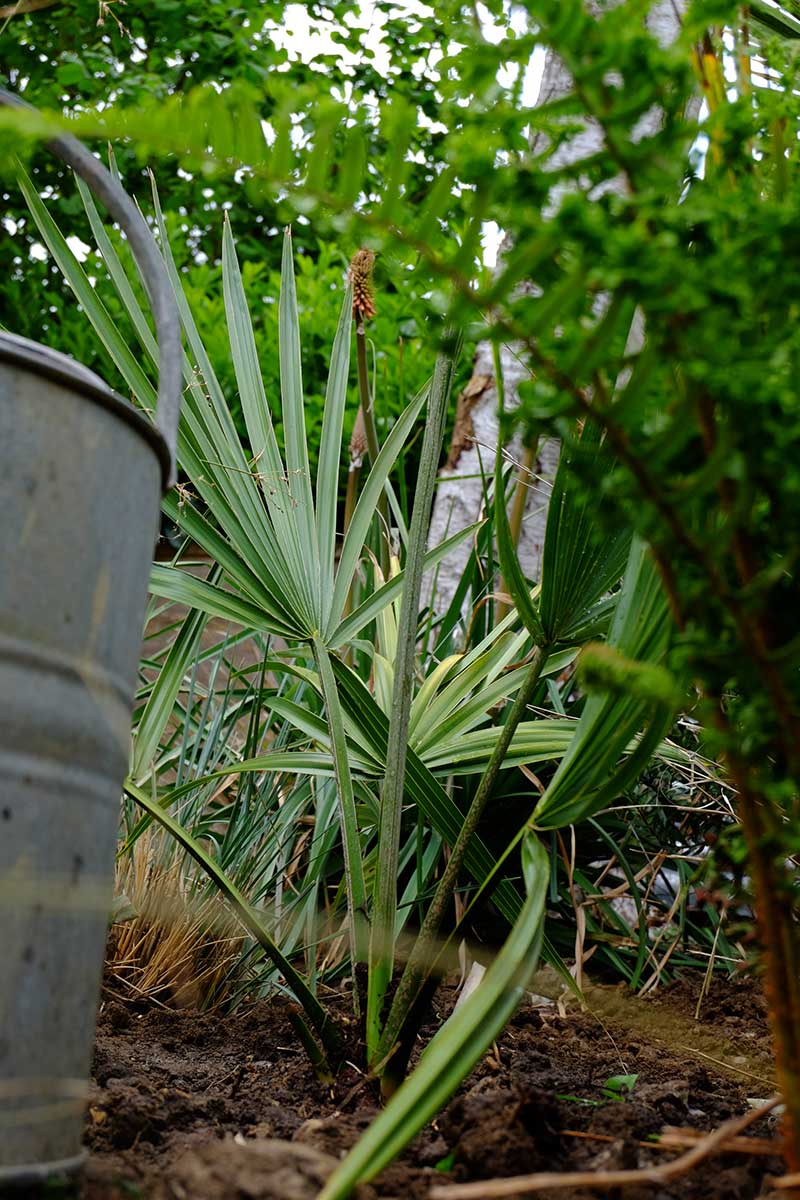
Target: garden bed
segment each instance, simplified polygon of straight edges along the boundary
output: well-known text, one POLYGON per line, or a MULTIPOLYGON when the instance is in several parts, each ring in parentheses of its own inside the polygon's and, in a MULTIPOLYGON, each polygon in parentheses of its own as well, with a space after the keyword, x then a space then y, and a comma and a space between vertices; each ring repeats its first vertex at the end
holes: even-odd
MULTIPOLYGON (((690 979, 643 1001, 625 1000, 619 989, 591 989, 592 1013, 527 1004, 435 1124, 420 1135, 402 1158, 359 1194, 370 1200, 416 1200, 446 1181, 478 1180, 544 1170, 607 1170, 663 1163, 679 1152, 647 1148, 646 1142, 668 1126, 705 1131, 748 1109, 748 1101, 772 1095, 764 1007, 759 991, 749 982, 718 981, 704 999, 699 1022, 694 1020, 699 983, 690 979), (622 1099, 607 1099, 603 1088, 619 1075, 637 1078, 610 1089, 622 1099)), ((107 992, 103 1003, 94 1062, 87 1140, 90 1156, 79 1194, 83 1200, 257 1200, 312 1200, 330 1167, 355 1140, 376 1111, 376 1094, 355 1066, 347 1067, 333 1087, 323 1086, 314 1077, 290 1029, 283 1003, 259 1003, 230 1017, 127 1004, 107 992)), ((681 1179, 663 1185, 625 1188, 624 1199, 741 1200, 769 1194, 771 1178, 782 1173, 781 1159, 764 1152, 763 1139, 776 1136, 774 1118, 763 1118, 748 1131, 761 1153, 717 1153, 681 1179)), ((564 1190, 538 1193, 545 1200, 598 1194, 564 1190)), ((453 992, 443 988, 438 995, 437 1015, 446 1015, 453 992)))

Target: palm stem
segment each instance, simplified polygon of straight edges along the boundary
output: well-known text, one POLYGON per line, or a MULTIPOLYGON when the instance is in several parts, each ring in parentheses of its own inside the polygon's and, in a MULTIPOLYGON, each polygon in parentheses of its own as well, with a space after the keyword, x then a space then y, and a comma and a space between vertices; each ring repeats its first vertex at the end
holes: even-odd
MULTIPOLYGON (((532 472, 536 459, 538 440, 526 448, 522 460, 518 465, 514 492, 509 519, 511 538, 514 548, 518 547, 521 534, 521 527, 529 488, 528 479, 532 472)), ((496 624, 500 623, 510 611, 511 605, 502 599, 498 605, 496 616, 496 624)), ((508 589, 505 579, 501 578, 500 591, 504 594, 508 594, 508 589)))
MULTIPOLYGON (((359 460, 358 466, 352 461, 348 472, 343 523, 343 530, 342 537, 346 536, 352 520, 358 497, 359 484, 362 472, 362 467, 359 460)), ((354 607, 357 584, 354 576, 342 613, 343 617, 349 616, 354 607)))
POLYGON ((438 356, 431 387, 408 545, 394 669, 393 693, 388 738, 386 771, 381 792, 379 839, 370 956, 367 1014, 367 1051, 370 1059, 379 1039, 381 1012, 393 969, 401 824, 405 786, 405 771, 417 638, 417 622, 430 515, 455 364, 454 355, 443 353, 438 356))
MULTIPOLYGON (((358 323, 356 329, 356 342, 359 397, 370 464, 373 467, 379 452, 379 445, 375 422, 372 391, 369 383, 364 322, 362 317, 358 323)), ((378 503, 378 512, 381 524, 380 553, 381 565, 385 580, 389 578, 390 557, 389 534, 390 528, 388 504, 385 492, 382 490, 378 503)))
POLYGON ((548 646, 535 646, 527 675, 516 697, 479 784, 437 888, 399 984, 377 1051, 377 1061, 386 1061, 385 1085, 391 1089, 395 1081, 391 1078, 391 1062, 388 1058, 400 1035, 405 1021, 425 980, 435 956, 435 943, 462 869, 468 844, 476 831, 515 733, 533 697, 549 654, 548 646))

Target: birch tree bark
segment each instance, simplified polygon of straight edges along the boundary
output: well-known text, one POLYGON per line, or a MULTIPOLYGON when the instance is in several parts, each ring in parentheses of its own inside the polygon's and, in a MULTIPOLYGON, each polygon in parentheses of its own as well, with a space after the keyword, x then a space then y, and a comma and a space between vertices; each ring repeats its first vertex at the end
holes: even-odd
MULTIPOLYGON (((477 346, 471 380, 459 398, 454 435, 437 494, 431 519, 429 546, 433 546, 479 519, 483 502, 482 470, 491 474, 499 440, 498 403, 491 342, 482 342, 477 346)), ((518 548, 522 570, 529 579, 539 580, 549 495, 558 462, 559 446, 553 438, 541 442, 527 483, 528 489, 518 548)), ((444 612, 452 600, 472 549, 467 541, 450 553, 437 568, 436 594, 431 599, 436 612, 444 612)), ((553 169, 575 164, 595 154, 602 147, 603 133, 598 123, 587 119, 581 131, 558 148, 550 161, 553 169)), ((687 0, 657 0, 647 16, 647 26, 663 45, 676 38, 687 0)), ((518 405, 518 384, 530 374, 518 348, 504 345, 499 352, 507 411, 518 405)), ((563 63, 550 50, 546 58, 537 107, 568 94, 573 82, 563 63)), ((639 138, 651 135, 657 129, 661 114, 655 109, 641 120, 633 136, 639 138)), ((504 448, 513 461, 521 462, 523 449, 517 437, 504 448)), ((548 205, 554 209, 560 201, 561 184, 551 189, 548 205)), ((499 259, 514 251, 508 239, 501 247, 499 259)), ((543 149, 539 134, 531 142, 532 154, 543 149)), ((621 179, 605 186, 621 189, 625 186, 621 179)), ((593 0, 587 6, 597 14, 600 6, 593 0)))

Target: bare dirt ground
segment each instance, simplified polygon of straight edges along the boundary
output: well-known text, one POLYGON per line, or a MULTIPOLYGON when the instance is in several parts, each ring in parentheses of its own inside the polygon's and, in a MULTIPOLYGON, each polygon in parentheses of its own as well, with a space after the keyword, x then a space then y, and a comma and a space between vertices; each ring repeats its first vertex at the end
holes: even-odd
MULTIPOLYGON (((604 1170, 660 1164, 677 1154, 647 1144, 667 1126, 704 1132, 747 1110, 750 1102, 773 1094, 764 1004, 758 988, 746 980, 715 980, 695 1021, 699 980, 690 978, 645 1000, 625 999, 620 989, 591 989, 592 1012, 525 1005, 438 1120, 425 1130, 399 1160, 358 1194, 365 1200, 420 1200, 445 1181, 476 1181, 543 1170, 604 1170), (637 1077, 622 1099, 609 1099, 604 1086, 617 1075, 637 1077)), ((377 1094, 356 1066, 348 1066, 332 1088, 316 1080, 288 1024, 284 1003, 260 1003, 227 1017, 124 1004, 107 995, 101 1011, 86 1132, 89 1160, 79 1187, 67 1195, 94 1200, 313 1200, 328 1173, 377 1112, 377 1094)), ((770 1194, 770 1180, 784 1169, 771 1147, 779 1132, 771 1116, 751 1127, 752 1150, 715 1154, 682 1178, 660 1185, 613 1190, 538 1192, 546 1200, 604 1195, 633 1200, 745 1200, 770 1194)), ((452 989, 442 988, 437 998, 435 1018, 445 1016, 452 1002, 452 989)), ((354 1040, 351 1061, 358 1063, 359 1048, 354 1040)))

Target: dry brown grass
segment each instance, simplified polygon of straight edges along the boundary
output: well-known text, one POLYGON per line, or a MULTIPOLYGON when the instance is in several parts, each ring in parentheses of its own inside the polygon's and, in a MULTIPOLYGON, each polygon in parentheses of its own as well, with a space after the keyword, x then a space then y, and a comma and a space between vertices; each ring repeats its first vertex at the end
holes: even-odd
POLYGON ((165 852, 165 833, 150 828, 117 865, 116 895, 129 901, 129 910, 136 914, 113 924, 106 966, 108 986, 127 998, 144 998, 174 1008, 205 1008, 223 1003, 244 942, 243 932, 218 895, 194 895, 190 881, 183 872, 181 861, 165 852))

